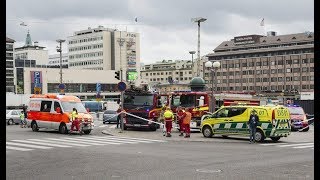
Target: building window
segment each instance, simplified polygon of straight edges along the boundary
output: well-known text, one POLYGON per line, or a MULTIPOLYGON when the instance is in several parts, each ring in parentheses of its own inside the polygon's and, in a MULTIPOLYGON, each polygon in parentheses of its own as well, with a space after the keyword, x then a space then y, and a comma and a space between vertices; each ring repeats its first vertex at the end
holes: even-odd
POLYGON ((302 70, 302 72, 308 72, 308 67, 303 67, 302 70))
POLYGON ((276 76, 275 78, 274 76, 272 79, 271 77, 271 82, 276 82, 277 80, 276 76))
POLYGON ((309 80, 309 76, 302 76, 302 81, 308 81, 309 80))
POLYGON ((271 74, 276 74, 276 69, 272 69, 271 72, 271 74))
POLYGON ((286 77, 286 80, 287 82, 292 81, 292 77, 286 77))
POLYGON ((278 63, 278 65, 283 65, 284 64, 284 60, 279 60, 278 63))
POLYGON ((308 89, 308 85, 302 85, 302 89, 308 89))
POLYGON ((242 75, 247 75, 247 71, 242 71, 242 75))
POLYGON ((269 70, 263 70, 263 74, 269 74, 269 70))
POLYGON ((294 79, 294 81, 300 81, 300 77, 299 76, 295 76, 294 79))
POLYGON ((314 63, 314 58, 310 58, 310 63, 314 63))
POLYGON ((292 64, 292 60, 286 60, 286 64, 292 64))
POLYGON ((256 82, 261 82, 260 78, 256 78, 256 82))
POLYGON ((296 59, 294 61, 293 59, 293 64, 300 64, 300 60, 296 59))
POLYGON ((261 70, 256 70, 256 74, 258 75, 261 74, 261 70))
POLYGON ((256 62, 256 66, 261 66, 261 62, 256 62))
POLYGON ((314 76, 310 76, 310 81, 314 81, 314 76))
POLYGON ((254 78, 249 78, 249 82, 252 83, 254 82, 254 78))
POLYGON ((305 64, 309 62, 308 59, 302 59, 302 63, 305 64))
POLYGON ((234 72, 229 72, 229 76, 234 76, 234 72))
POLYGON ((263 78, 263 82, 269 82, 269 78, 263 78))
POLYGON ((242 63, 242 67, 247 67, 247 63, 242 63))
POLYGON ((233 83, 234 81, 234 79, 229 79, 229 83, 233 83))
POLYGON ((146 76, 148 76, 148 73, 146 73, 146 76))
POLYGON ((275 61, 271 61, 271 64, 272 66, 276 65, 275 61))
POLYGON ((268 61, 263 61, 263 66, 268 66, 268 61))
POLYGON ((240 83, 240 79, 235 79, 235 83, 240 83))
POLYGON ((293 72, 295 73, 300 72, 300 68, 293 68, 293 72))
POLYGON ((245 79, 242 79, 242 82, 245 83, 247 82, 247 79, 243 78, 245 79))
POLYGON ((287 68, 286 71, 286 73, 291 73, 291 68, 287 68))
POLYGON ((249 67, 254 67, 254 62, 249 62, 249 67))
POLYGON ((222 82, 223 83, 227 83, 227 79, 223 79, 222 82))
POLYGON ((310 72, 314 72, 314 67, 310 67, 310 72))
POLYGON ((278 82, 283 82, 283 77, 278 77, 278 82))

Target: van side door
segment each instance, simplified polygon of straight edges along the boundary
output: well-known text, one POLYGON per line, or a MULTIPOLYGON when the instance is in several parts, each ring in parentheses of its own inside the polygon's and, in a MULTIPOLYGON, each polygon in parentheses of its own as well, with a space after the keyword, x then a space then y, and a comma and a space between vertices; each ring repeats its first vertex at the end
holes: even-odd
POLYGON ((40 110, 39 115, 40 113, 40 120, 39 118, 38 126, 42 128, 49 128, 50 130, 51 126, 52 117, 50 111, 51 113, 52 104, 52 100, 42 100, 41 103, 40 110))
POLYGON ((224 107, 226 108, 222 108, 216 112, 213 116, 214 116, 212 127, 213 127, 213 131, 216 133, 221 133, 223 134, 228 132, 228 131, 225 127, 226 125, 229 121, 228 113, 230 108, 224 107))
POLYGON ((249 119, 247 107, 238 107, 234 108, 230 108, 230 110, 228 114, 229 120, 228 119, 229 126, 228 124, 229 129, 228 129, 230 134, 244 134, 248 133, 247 123, 249 119))
POLYGON ((59 101, 53 101, 53 107, 51 113, 52 118, 51 127, 53 129, 59 129, 60 123, 62 120, 62 118, 63 114, 61 113, 62 111, 61 105, 60 105, 59 101), (60 112, 61 111, 59 114, 56 110, 58 109, 56 108, 60 108, 60 112))

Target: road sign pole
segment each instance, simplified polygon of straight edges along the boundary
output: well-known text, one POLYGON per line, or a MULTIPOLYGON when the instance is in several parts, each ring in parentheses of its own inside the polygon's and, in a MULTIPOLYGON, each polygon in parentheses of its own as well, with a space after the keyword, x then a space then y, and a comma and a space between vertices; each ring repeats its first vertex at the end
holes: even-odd
MULTIPOLYGON (((121 91, 121 96, 120 94, 121 102, 121 112, 123 112, 124 108, 123 104, 124 100, 124 91, 121 91)), ((119 132, 123 132, 124 130, 123 114, 124 113, 121 113, 121 131, 119 132)), ((123 72, 121 67, 120 72, 121 83, 123 80, 123 73, 122 75, 123 72)))

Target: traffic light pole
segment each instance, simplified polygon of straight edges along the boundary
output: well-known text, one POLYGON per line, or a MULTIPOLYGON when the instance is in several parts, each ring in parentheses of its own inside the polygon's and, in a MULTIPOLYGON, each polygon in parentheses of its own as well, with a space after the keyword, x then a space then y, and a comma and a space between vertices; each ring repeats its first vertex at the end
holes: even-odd
MULTIPOLYGON (((124 105, 124 91, 121 91, 121 93, 120 97, 121 101, 120 100, 121 104, 121 112, 122 112, 123 112, 124 108, 123 103, 124 105)), ((123 132, 124 130, 123 113, 120 113, 122 114, 120 115, 121 119, 121 131, 119 132, 123 132)), ((123 71, 122 73, 122 67, 120 70, 120 78, 122 83, 123 79, 123 73, 122 75, 123 71)))

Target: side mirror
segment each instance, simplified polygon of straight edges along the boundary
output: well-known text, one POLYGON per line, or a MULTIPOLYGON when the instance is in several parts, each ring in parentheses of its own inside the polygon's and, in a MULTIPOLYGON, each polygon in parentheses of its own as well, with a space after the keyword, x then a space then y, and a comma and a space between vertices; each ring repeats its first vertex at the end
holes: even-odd
POLYGON ((90 109, 88 108, 86 108, 87 112, 90 112, 90 109))
POLYGON ((62 113, 61 110, 61 108, 59 107, 57 107, 56 110, 57 113, 62 113))

